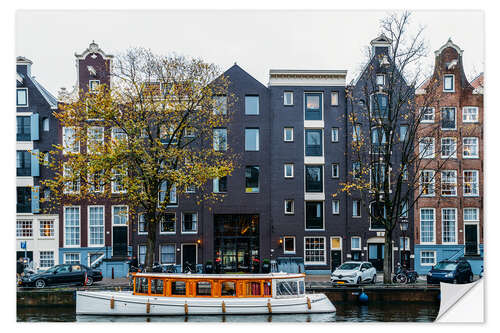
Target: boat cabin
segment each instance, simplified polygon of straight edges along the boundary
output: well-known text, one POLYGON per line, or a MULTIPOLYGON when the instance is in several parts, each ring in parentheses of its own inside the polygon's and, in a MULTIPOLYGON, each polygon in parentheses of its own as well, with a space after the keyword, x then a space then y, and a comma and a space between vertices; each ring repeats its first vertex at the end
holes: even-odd
POLYGON ((272 274, 232 275, 224 274, 219 275, 213 274, 208 275, 200 274, 177 274, 155 273, 133 273, 133 295, 176 297, 201 297, 224 298, 242 298, 261 297, 284 298, 303 297, 305 293, 304 274, 270 273, 272 274))

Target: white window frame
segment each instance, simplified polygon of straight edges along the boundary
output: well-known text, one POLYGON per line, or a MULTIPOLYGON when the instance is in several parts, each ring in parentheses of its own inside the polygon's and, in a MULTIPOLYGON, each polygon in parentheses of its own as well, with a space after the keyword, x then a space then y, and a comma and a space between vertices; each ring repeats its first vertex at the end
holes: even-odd
POLYGON ((283 105, 287 106, 291 106, 294 105, 293 91, 284 91, 283 98, 283 105), (289 94, 290 94, 290 103, 287 103, 286 95, 289 94))
POLYGON ((294 178, 294 164, 292 163, 285 163, 284 166, 284 178, 294 178), (287 174, 287 166, 290 166, 291 174, 287 174))
POLYGON ((339 92, 337 91, 331 91, 330 97, 331 101, 330 105, 333 106, 338 106, 339 104, 339 92), (335 97, 336 103, 334 103, 334 96, 337 96, 335 97))
POLYGON ((339 215, 340 213, 340 200, 336 199, 333 199, 332 202, 332 214, 335 215, 339 215))
POLYGON ((362 250, 362 238, 359 236, 352 236, 350 240, 350 245, 351 251, 353 250, 358 251, 362 250), (359 241, 359 247, 353 247, 353 241, 354 239, 358 239, 359 241))
POLYGON ((381 73, 377 74, 376 75, 376 85, 379 86, 384 86, 385 84, 385 74, 379 74, 381 73), (380 78, 382 78, 380 83, 379 77, 380 78))
POLYGON ((63 209, 63 231, 62 229, 63 235, 63 247, 66 248, 79 248, 81 244, 81 207, 79 206, 64 206, 63 209), (67 244, 66 229, 66 220, 67 222, 66 215, 66 209, 69 208, 78 208, 78 224, 77 226, 73 226, 71 227, 78 228, 78 235, 77 239, 78 243, 76 244, 67 244))
POLYGON ((76 135, 76 129, 73 127, 63 127, 62 130, 63 151, 63 154, 74 153, 80 153, 80 143, 76 139, 74 136, 76 135), (67 137, 66 132, 72 130, 73 132, 73 142, 67 142, 71 139, 67 137))
POLYGON ((331 166, 332 171, 331 172, 331 177, 335 179, 339 178, 340 176, 340 170, 339 163, 332 163, 331 166), (336 171, 336 176, 334 173, 335 169, 336 171))
POLYGON ((260 151, 260 128, 245 128, 245 134, 244 138, 245 142, 245 151, 248 152, 256 152, 260 151), (247 149, 247 131, 256 131, 257 135, 256 136, 256 142, 251 142, 252 145, 255 144, 256 149, 247 149))
POLYGON ((294 128, 292 127, 284 127, 283 137, 283 141, 286 142, 293 142, 294 140, 294 128), (291 139, 289 140, 287 140, 287 130, 290 130, 291 132, 291 139))
POLYGON ((244 115, 249 116, 259 116, 260 114, 260 95, 245 95, 244 98, 244 115), (247 113, 247 109, 246 106, 247 102, 246 101, 247 97, 250 98, 257 98, 257 113, 255 114, 251 113, 247 113))
POLYGON ((165 244, 160 244, 159 249, 159 260, 160 264, 167 264, 176 265, 177 261, 177 253, 176 249, 177 249, 176 243, 163 243, 165 244), (162 247, 173 246, 174 248, 174 262, 163 262, 162 259, 162 247))
MULTIPOLYGON (((220 178, 224 178, 222 177, 216 177, 218 178, 214 178, 212 182, 213 188, 213 193, 227 193, 227 189, 226 187, 226 191, 219 191, 219 184, 220 178)), ((227 180, 227 176, 225 176, 226 178, 226 182, 227 180)))
POLYGON ((479 157, 479 137, 463 137, 462 140, 463 140, 462 143, 463 150, 462 151, 462 157, 465 159, 478 159, 479 157), (476 153, 475 155, 470 155, 466 156, 465 154, 466 150, 466 145, 465 141, 471 139, 476 141, 475 145, 473 145, 467 144, 467 146, 475 147, 476 153))
POLYGON ((479 121, 479 108, 475 106, 464 106, 462 109, 462 122, 465 123, 478 123, 479 121), (471 114, 475 114, 475 120, 471 120, 470 117, 471 113, 468 112, 471 111, 475 111, 471 114))
MULTIPOLYGON (((457 208, 452 208, 446 207, 448 208, 442 208, 441 211, 441 232, 442 244, 458 244, 458 213, 457 208), (455 219, 454 220, 454 226, 453 230, 454 234, 454 241, 445 241, 445 218, 444 220, 445 213, 444 215, 445 210, 453 210, 454 212, 455 219)), ((451 220, 447 220, 450 221, 451 223, 451 220)))
POLYGON ((146 226, 145 213, 138 213, 137 224, 137 231, 138 235, 146 235, 148 234, 146 226), (140 231, 141 228, 140 227, 141 222, 140 221, 141 216, 144 216, 144 224, 146 231, 140 231))
POLYGON ((422 137, 419 141, 419 158, 422 159, 431 159, 435 158, 435 138, 433 137, 422 137))
POLYGON ((419 224, 420 240, 420 244, 435 244, 436 242, 436 212, 435 208, 429 207, 421 207, 419 213, 419 224), (422 234, 422 210, 432 210, 433 212, 432 237, 433 235, 432 241, 428 241, 424 242, 423 239, 422 234))
POLYGON ((357 199, 353 199, 355 200, 352 200, 352 217, 355 218, 360 218, 361 216, 361 200, 357 199), (357 209, 355 209, 355 202, 356 204, 357 209), (359 216, 357 213, 358 209, 359 211, 359 216))
POLYGON ((435 187, 435 183, 436 179, 435 170, 422 170, 420 176, 420 184, 419 189, 421 198, 422 197, 434 197, 435 195, 436 190, 435 187), (429 183, 430 189, 432 189, 432 191, 429 191, 429 194, 424 194, 423 191, 423 186, 424 184, 423 179, 424 173, 432 173, 431 181, 429 183))
POLYGON ((129 224, 129 209, 128 205, 112 205, 111 207, 112 217, 111 215, 112 221, 112 225, 115 226, 128 226, 129 224), (124 224, 119 224, 115 223, 115 208, 126 208, 126 223, 124 224))
POLYGON ((289 215, 293 215, 294 213, 294 200, 292 199, 285 199, 284 202, 284 214, 289 215), (291 202, 292 203, 291 208, 292 206, 291 211, 287 211, 287 202, 291 202))
POLYGON ((296 252, 296 237, 294 236, 283 236, 283 253, 286 254, 295 254, 296 252), (289 238, 293 239, 293 251, 287 251, 286 248, 286 239, 289 238))
POLYGON ((55 237, 55 222, 54 220, 46 219, 42 219, 44 220, 39 220, 39 238, 44 239, 54 239, 55 237), (43 235, 43 231, 46 229, 41 227, 43 223, 49 223, 49 227, 48 230, 50 231, 50 235, 48 236, 43 235))
MULTIPOLYGON (((104 193, 104 189, 105 185, 104 180, 101 178, 98 185, 94 184, 94 179, 92 179, 94 176, 94 174, 88 174, 89 182, 89 183, 92 182, 92 184, 88 184, 90 185, 89 190, 89 192, 96 193, 104 193)), ((104 170, 100 170, 102 171, 98 173, 102 174, 101 175, 102 178, 104 176, 104 170)))
POLYGON ((448 197, 456 197, 458 192, 457 188, 458 184, 457 177, 458 177, 457 170, 442 170, 441 173, 441 196, 448 197), (444 175, 442 175, 446 172, 449 172, 454 173, 455 182, 444 182, 444 175), (454 194, 443 194, 444 186, 445 184, 450 185, 454 185, 454 194))
POLYGON ((455 92, 455 75, 453 74, 444 74, 443 77, 443 92, 455 92), (451 77, 452 78, 452 82, 451 80, 452 85, 452 89, 446 89, 446 79, 451 77))
POLYGON ((105 230, 105 206, 103 205, 91 205, 87 206, 87 241, 88 247, 103 247, 105 244, 106 231, 105 230), (91 229, 90 220, 90 209, 92 208, 102 208, 102 243, 97 243, 91 244, 91 234, 90 227, 91 229))
MULTIPOLYGON (((159 234, 164 235, 169 235, 167 234, 173 235, 177 233, 177 213, 174 211, 168 211, 167 214, 173 214, 174 216, 174 231, 162 231, 162 227, 161 226, 163 222, 163 220, 160 220, 158 228, 159 228, 159 234)), ((141 233, 143 234, 147 234, 147 232, 145 233, 141 233)), ((181 226, 181 231, 182 229, 182 224, 181 226)))
POLYGON ((18 219, 20 220, 16 220, 16 238, 19 239, 32 239, 34 236, 34 231, 33 220, 18 219), (28 231, 28 229, 31 233, 31 236, 23 236, 22 234, 24 230, 28 231), (24 226, 28 226, 29 225, 32 227, 28 228, 24 228, 24 226), (21 235, 19 235, 20 230, 21 231, 21 235), (21 225, 21 228, 18 227, 21 225))
POLYGON ((457 115, 457 107, 447 106, 445 107, 441 107, 440 118, 441 118, 440 121, 439 127, 440 125, 440 130, 445 131, 453 131, 457 129, 457 124, 458 120, 457 115), (454 128, 443 128, 442 118, 443 116, 443 111, 446 109, 453 109, 454 111, 455 124, 454 128))
MULTIPOLYGON (((117 173, 115 168, 112 169, 111 170, 112 177, 111 184, 111 193, 114 194, 120 194, 127 193, 127 191, 124 185, 123 184, 121 185, 117 184, 120 183, 116 181, 115 182, 114 177, 121 174, 118 171, 117 173), (124 189, 120 190, 117 190, 118 186, 120 186, 124 189)), ((120 176, 126 177, 126 172, 128 171, 126 171, 120 176)))
POLYGON ((92 92, 96 92, 98 89, 100 84, 100 80, 89 80, 89 91, 92 92), (95 87, 94 84, 96 83, 97 83, 95 87))
POLYGON ((441 158, 457 158, 457 139, 454 137, 445 137, 441 138, 441 158), (449 140, 451 139, 453 141, 454 149, 451 155, 446 155, 445 156, 443 147, 444 145, 444 140, 449 140))
POLYGON ((39 268, 42 269, 46 269, 54 266, 55 264, 55 251, 51 250, 40 250, 39 253, 39 268), (44 260, 47 261, 49 261, 49 265, 42 265, 43 262, 44 264, 44 260), (47 255, 47 254, 49 254, 48 258, 47 255), (45 259, 44 257, 45 255, 45 259))
POLYGON ((479 189, 480 184, 479 183, 479 170, 463 170, 463 196, 470 197, 478 197, 479 195, 480 190, 479 189), (467 172, 471 172, 475 174, 476 184, 476 191, 477 193, 470 194, 466 194, 466 184, 465 173, 467 172))
POLYGON ((42 118, 42 130, 45 132, 49 132, 50 130, 50 119, 49 117, 46 117, 42 118))
POLYGON ((81 254, 78 252, 65 252, 63 258, 63 263, 66 264, 81 264, 81 254), (73 260, 69 261, 67 258, 69 255, 78 257, 78 263, 74 262, 73 260))
POLYGON ((433 107, 422 107, 420 108, 421 116, 421 123, 434 123, 435 121, 435 108, 433 107), (430 117, 433 119, 426 119, 425 116, 426 114, 424 113, 429 111, 431 111, 433 112, 428 114, 433 116, 430 117))
MULTIPOLYGON (((319 236, 308 236, 304 237, 304 265, 326 265, 327 258, 326 257, 326 237, 319 236), (307 242, 306 239, 322 239, 323 241, 323 247, 322 252, 323 250, 323 256, 324 260, 322 261, 307 261, 306 251, 308 250, 306 246, 307 242)), ((315 249, 309 249, 312 250, 317 250, 315 249)), ((321 251, 321 248, 320 250, 317 251, 321 251)))
POLYGON ((16 88, 16 107, 29 107, 28 90, 28 88, 20 87, 21 88, 16 88), (25 91, 26 103, 24 104, 18 104, 17 99, 18 101, 18 97, 19 91, 25 91))
MULTIPOLYGON (((80 193, 80 178, 78 177, 79 178, 75 181, 76 180, 65 181, 63 187, 63 193, 66 194, 75 194, 80 193)), ((73 171, 71 167, 66 164, 68 163, 64 163, 63 166, 63 177, 70 177, 69 173, 73 173, 73 171)))
POLYGON ((111 130, 111 139, 116 141, 121 140, 123 139, 128 140, 128 136, 121 128, 117 127, 112 127, 111 130))
POLYGON ((87 153, 92 154, 96 153, 95 152, 91 147, 91 143, 94 142, 96 146, 103 145, 104 143, 104 127, 98 126, 92 126, 87 129, 87 153), (92 131, 100 131, 100 138, 96 138, 96 140, 95 141, 92 137, 93 135, 92 131))
POLYGON ((332 127, 331 130, 331 142, 339 142, 339 128, 337 127, 332 127))
POLYGON ((436 263, 436 251, 430 250, 421 250, 420 253, 420 265, 423 266, 434 266, 436 263), (423 257, 423 255, 421 255, 425 252, 429 253, 433 253, 433 262, 431 263, 425 263, 422 261, 423 257))
POLYGON ((213 149, 216 151, 227 151, 228 145, 227 128, 214 128, 213 131, 213 149), (225 134, 221 136, 225 137, 225 141, 221 141, 221 137, 219 134, 215 135, 215 133, 220 133, 225 134))
POLYGON ((147 252, 147 245, 143 244, 139 244, 137 249, 137 255, 138 263, 141 264, 145 264, 147 252), (144 260, 142 263, 141 260, 141 247, 144 248, 144 260))
POLYGON ((478 223, 480 220, 480 208, 476 207, 464 207, 463 210, 463 219, 464 223, 470 222, 473 223, 478 223), (474 210, 478 213, 476 213, 477 218, 475 219, 466 219, 466 216, 465 211, 468 210, 474 210))
POLYGON ((199 229, 199 217, 197 212, 182 212, 181 217, 182 215, 181 228, 181 233, 184 234, 197 234, 199 229), (184 228, 185 214, 191 214, 195 216, 195 230, 193 231, 184 231, 184 228))

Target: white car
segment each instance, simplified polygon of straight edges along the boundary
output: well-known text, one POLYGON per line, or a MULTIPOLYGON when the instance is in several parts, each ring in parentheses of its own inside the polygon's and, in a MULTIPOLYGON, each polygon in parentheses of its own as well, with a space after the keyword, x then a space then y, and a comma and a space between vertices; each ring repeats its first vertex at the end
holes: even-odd
POLYGON ((332 284, 360 284, 366 282, 375 283, 377 279, 376 270, 370 262, 350 261, 351 262, 346 262, 337 268, 335 270, 331 275, 331 279, 332 284))

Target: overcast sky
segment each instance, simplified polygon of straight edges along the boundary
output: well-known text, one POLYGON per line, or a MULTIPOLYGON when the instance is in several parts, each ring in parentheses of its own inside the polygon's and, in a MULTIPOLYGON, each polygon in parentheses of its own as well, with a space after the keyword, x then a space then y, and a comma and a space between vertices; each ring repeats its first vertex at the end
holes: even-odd
MULTIPOLYGON (((348 69, 348 82, 353 79, 364 59, 363 48, 380 33, 379 20, 387 15, 387 11, 268 11, 189 11, 159 10, 155 11, 18 11, 16 18, 16 55, 21 55, 33 60, 32 74, 51 92, 56 95, 60 87, 72 88, 76 80, 74 52, 82 53, 93 39, 106 53, 117 54, 132 46, 143 46, 161 54, 174 53, 202 58, 206 61, 216 63, 223 71, 236 62, 259 81, 267 86, 269 69, 348 69)), ((464 62, 466 75, 482 72, 484 65, 484 38, 483 15, 482 11, 415 11, 411 20, 415 27, 422 25, 426 27, 425 36, 429 46, 428 67, 433 65, 434 52, 450 38, 464 50, 464 62)))

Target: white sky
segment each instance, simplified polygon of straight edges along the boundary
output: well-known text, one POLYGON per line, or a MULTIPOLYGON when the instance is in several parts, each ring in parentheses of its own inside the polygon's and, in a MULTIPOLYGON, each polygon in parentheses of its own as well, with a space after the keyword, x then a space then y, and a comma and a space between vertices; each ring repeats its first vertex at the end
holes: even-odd
MULTIPOLYGON (((33 60, 32 74, 55 96, 61 86, 71 89, 76 80, 74 52, 81 53, 94 39, 106 53, 117 54, 132 46, 143 46, 161 54, 175 53, 202 58, 206 61, 218 64, 223 71, 235 62, 261 82, 267 86, 269 69, 348 69, 348 83, 359 69, 364 59, 363 48, 380 33, 379 20, 386 15, 387 11, 352 11, 314 10, 289 11, 253 10, 222 11, 208 10, 178 11, 174 10, 140 11, 17 11, 16 16, 16 55, 21 55, 33 60)), ((484 65, 484 27, 482 11, 434 11, 415 11, 412 20, 413 26, 426 25, 425 36, 429 46, 428 67, 433 65, 435 51, 450 38, 464 50, 464 62, 466 75, 482 72, 484 65)))

